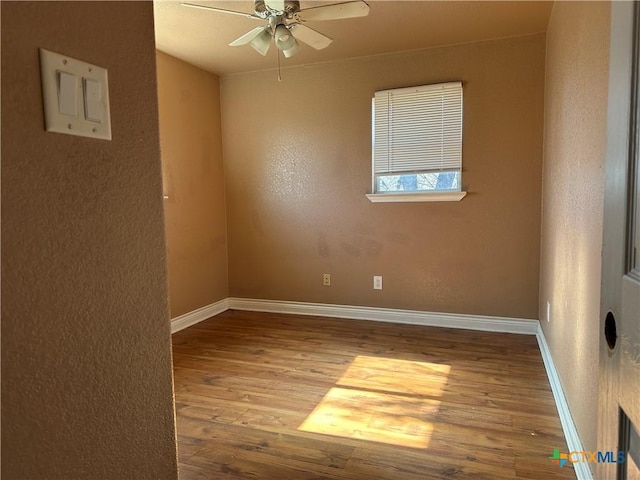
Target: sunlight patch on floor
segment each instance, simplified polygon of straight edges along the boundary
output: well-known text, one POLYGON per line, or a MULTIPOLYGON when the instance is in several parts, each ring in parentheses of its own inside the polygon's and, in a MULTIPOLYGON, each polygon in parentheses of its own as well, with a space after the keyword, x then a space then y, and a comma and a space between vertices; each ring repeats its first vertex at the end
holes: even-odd
POLYGON ((298 430, 417 448, 427 448, 433 431, 433 420, 437 415, 440 405, 440 400, 447 382, 450 366, 430 363, 362 356, 357 356, 344 374, 300 426, 298 430))

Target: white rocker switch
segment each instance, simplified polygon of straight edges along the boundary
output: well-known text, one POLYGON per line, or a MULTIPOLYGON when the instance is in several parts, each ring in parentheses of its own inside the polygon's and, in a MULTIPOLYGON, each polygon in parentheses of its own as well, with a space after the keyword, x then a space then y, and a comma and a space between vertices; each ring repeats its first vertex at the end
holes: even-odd
POLYGON ((83 77, 83 89, 85 112, 85 118, 90 121, 102 123, 103 119, 102 114, 103 107, 102 102, 101 84, 97 81, 83 77))
POLYGON ((66 115, 77 117, 77 79, 75 75, 61 71, 57 71, 58 89, 58 104, 59 114, 66 115))

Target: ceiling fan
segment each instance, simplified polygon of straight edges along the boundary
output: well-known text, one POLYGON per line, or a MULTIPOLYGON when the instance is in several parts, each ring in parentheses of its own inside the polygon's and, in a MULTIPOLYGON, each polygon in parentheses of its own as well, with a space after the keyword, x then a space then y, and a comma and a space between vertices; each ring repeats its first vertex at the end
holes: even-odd
POLYGON ((254 0, 254 14, 219 8, 182 2, 183 6, 230 14, 239 15, 256 20, 267 21, 266 25, 258 26, 231 42, 229 46, 239 46, 248 44, 263 56, 267 54, 273 39, 277 48, 288 58, 297 53, 300 49, 299 41, 319 50, 327 47, 331 44, 332 39, 305 25, 306 21, 334 20, 361 17, 368 15, 369 11, 369 6, 365 1, 359 0, 317 6, 301 9, 299 0, 254 0))

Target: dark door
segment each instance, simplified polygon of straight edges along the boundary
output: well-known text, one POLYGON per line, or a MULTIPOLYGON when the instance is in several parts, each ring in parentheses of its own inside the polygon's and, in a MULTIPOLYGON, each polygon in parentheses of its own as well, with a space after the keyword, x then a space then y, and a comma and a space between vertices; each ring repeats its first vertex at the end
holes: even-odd
POLYGON ((597 464, 596 478, 604 480, 640 480, 640 441, 638 435, 640 428, 640 211, 638 204, 640 181, 640 131, 640 82, 640 5, 636 2, 611 2, 612 16, 607 151, 605 170, 605 198, 602 277, 599 407, 598 449, 603 452, 615 452, 608 460, 597 464))

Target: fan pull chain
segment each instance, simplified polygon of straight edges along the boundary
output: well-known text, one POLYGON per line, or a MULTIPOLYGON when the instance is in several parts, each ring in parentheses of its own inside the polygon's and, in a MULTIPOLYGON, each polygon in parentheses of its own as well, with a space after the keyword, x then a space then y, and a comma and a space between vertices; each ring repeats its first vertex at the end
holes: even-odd
POLYGON ((277 49, 277 54, 278 72, 278 81, 281 82, 282 80, 281 74, 280 55, 280 51, 281 50, 277 49))

